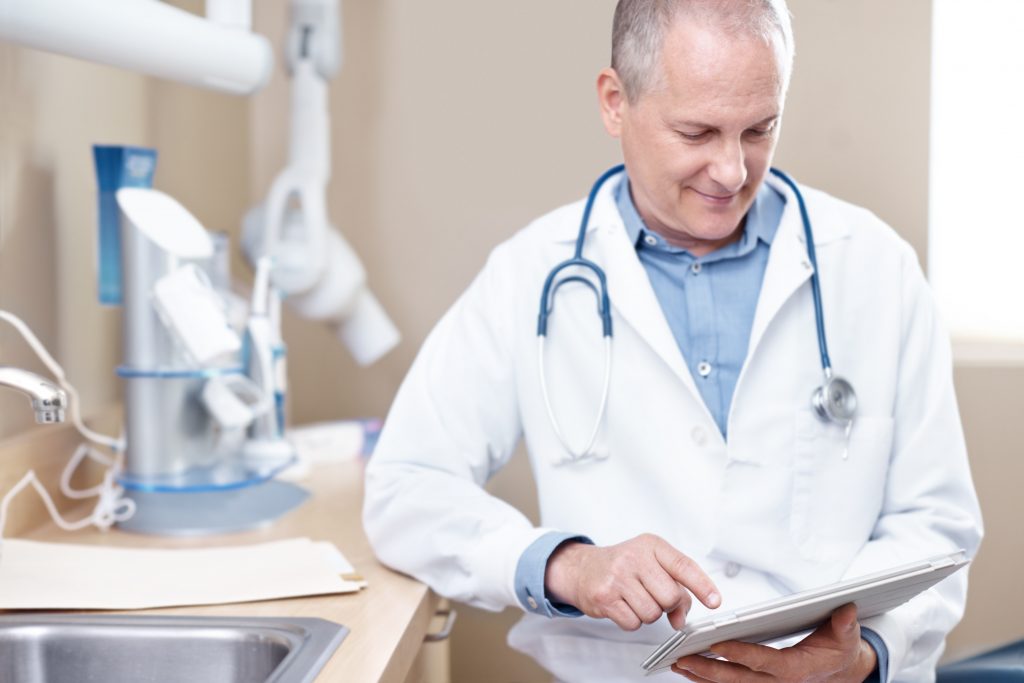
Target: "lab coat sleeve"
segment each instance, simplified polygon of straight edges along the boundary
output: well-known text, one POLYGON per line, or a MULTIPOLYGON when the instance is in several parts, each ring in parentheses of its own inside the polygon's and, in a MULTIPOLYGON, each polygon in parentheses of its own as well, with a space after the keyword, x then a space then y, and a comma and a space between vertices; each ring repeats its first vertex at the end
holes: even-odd
POLYGON ((429 335, 397 395, 367 469, 363 524, 380 561, 425 582, 442 595, 492 611, 518 604, 513 582, 517 563, 524 550, 550 529, 537 529, 515 508, 486 492, 482 486, 513 454, 521 432, 512 348, 513 282, 508 246, 498 247, 481 273, 429 335))
MULTIPOLYGON (((895 433, 882 512, 870 538, 851 564, 845 576, 853 577, 936 554, 964 549, 969 557, 974 557, 982 536, 981 514, 971 478, 953 385, 951 351, 947 333, 937 318, 935 306, 913 251, 905 244, 901 296, 903 316, 902 335, 894 413, 895 433)), ((881 636, 889 651, 888 681, 915 682, 933 680, 935 666, 943 650, 945 637, 962 617, 966 599, 967 573, 965 568, 904 605, 878 617, 865 619, 863 624, 881 636)))

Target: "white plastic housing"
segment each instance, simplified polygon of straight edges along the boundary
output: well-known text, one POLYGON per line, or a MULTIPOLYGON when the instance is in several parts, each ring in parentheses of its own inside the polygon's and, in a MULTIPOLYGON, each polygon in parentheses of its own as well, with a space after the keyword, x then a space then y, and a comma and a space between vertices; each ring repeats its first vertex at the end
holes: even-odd
POLYGON ((174 198, 160 191, 146 188, 122 188, 115 193, 120 209, 140 233, 144 235, 158 247, 169 254, 181 259, 210 259, 213 254, 213 244, 208 233, 194 216, 174 198))
POLYGON ((273 64, 273 50, 265 37, 237 28, 227 27, 156 0, 3 0, 0 16, 0 39, 29 47, 114 66, 192 85, 238 94, 249 94, 263 87, 270 78, 273 64))

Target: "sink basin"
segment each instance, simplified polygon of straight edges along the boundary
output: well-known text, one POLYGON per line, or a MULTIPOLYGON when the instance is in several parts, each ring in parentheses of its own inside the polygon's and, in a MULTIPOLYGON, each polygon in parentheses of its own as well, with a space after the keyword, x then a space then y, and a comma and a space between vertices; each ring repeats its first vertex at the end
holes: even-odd
POLYGON ((347 634, 348 628, 317 618, 245 618, 137 615, 39 614, 0 615, 0 681, 23 683, 300 683, 311 682, 347 634))

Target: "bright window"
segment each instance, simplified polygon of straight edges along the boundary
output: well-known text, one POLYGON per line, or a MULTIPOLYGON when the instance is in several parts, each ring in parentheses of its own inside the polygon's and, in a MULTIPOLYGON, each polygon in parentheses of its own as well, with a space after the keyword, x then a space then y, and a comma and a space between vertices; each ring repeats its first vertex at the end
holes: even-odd
POLYGON ((941 308, 956 340, 1024 343, 1024 0, 934 0, 930 182, 929 277, 941 308))

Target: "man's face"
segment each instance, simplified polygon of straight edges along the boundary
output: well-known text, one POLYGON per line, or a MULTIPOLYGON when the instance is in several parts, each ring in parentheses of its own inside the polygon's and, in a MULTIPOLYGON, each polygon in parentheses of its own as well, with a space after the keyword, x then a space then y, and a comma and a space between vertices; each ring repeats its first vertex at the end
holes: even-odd
POLYGON ((606 70, 598 81, 604 121, 610 133, 620 139, 631 182, 633 199, 647 226, 674 244, 701 256, 739 238, 744 219, 769 168, 778 137, 784 94, 784 83, 780 49, 752 36, 727 34, 716 28, 689 21, 678 21, 666 31, 661 57, 662 78, 653 77, 651 86, 632 103, 627 101, 614 70, 606 70))

